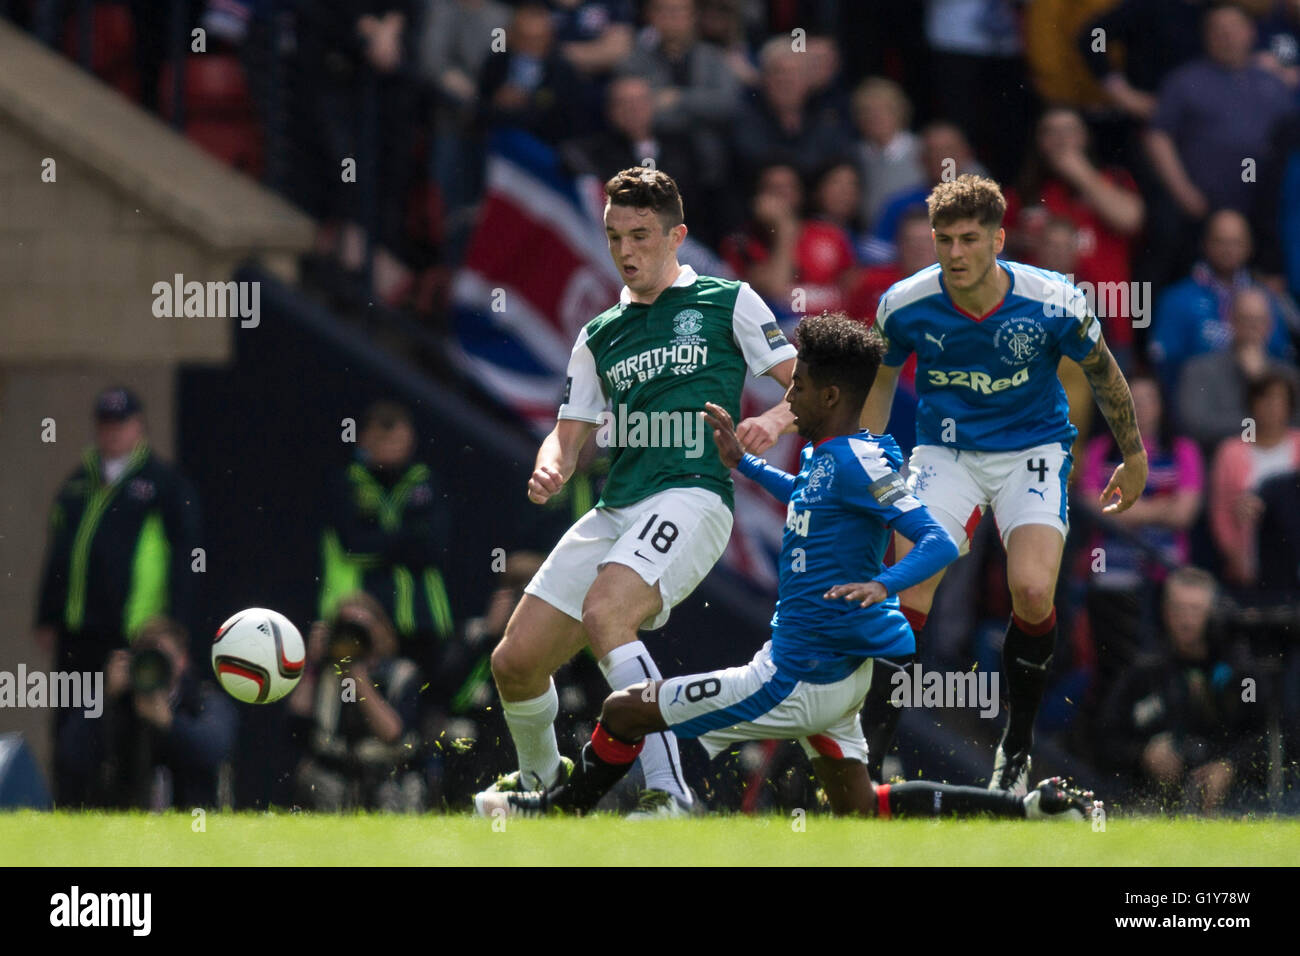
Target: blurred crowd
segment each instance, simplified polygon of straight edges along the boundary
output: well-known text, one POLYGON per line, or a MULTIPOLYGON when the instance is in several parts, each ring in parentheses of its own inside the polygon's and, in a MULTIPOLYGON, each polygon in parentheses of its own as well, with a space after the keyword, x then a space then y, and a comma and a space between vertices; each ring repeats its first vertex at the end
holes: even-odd
MULTIPOLYGON (((321 566, 302 570, 319 582, 318 617, 307 631, 304 675, 288 698, 282 738, 263 741, 291 782, 296 805, 317 810, 369 809, 404 812, 465 804, 473 793, 513 767, 488 658, 543 555, 526 551, 500 555, 491 594, 481 614, 453 615, 440 566, 449 515, 430 465, 417 457, 418 437, 408 408, 382 400, 365 410, 348 461, 329 480, 319 521, 321 566)), ((191 640, 203 552, 199 501, 190 482, 150 447, 144 405, 132 390, 116 385, 97 396, 93 410, 94 442, 55 496, 36 611, 36 642, 58 671, 104 673, 103 715, 58 708, 54 726, 54 798, 62 806, 145 808, 216 806, 230 803, 239 719, 238 705, 211 680, 208 640, 191 640)), ((589 735, 606 686, 593 660, 585 654, 557 675, 563 691, 559 733, 578 742, 589 735)), ((569 492, 553 505, 553 521, 567 523, 594 504, 599 471, 589 455, 569 492)))
MULTIPOLYGON (((1075 609, 1068 653, 1058 654, 1059 698, 1080 703, 1059 728, 1070 746, 1159 800, 1212 810, 1265 783, 1263 707, 1241 709, 1242 681, 1298 629, 1247 621, 1243 609, 1295 606, 1300 588, 1300 431, 1297 414, 1300 271, 1300 0, 879 0, 524 0, 181 0, 170 15, 208 31, 209 51, 239 73, 249 116, 227 132, 262 142, 278 129, 287 176, 269 178, 322 224, 307 276, 354 284, 436 325, 482 198, 486 140, 495 129, 521 128, 555 149, 571 172, 605 177, 650 161, 680 182, 689 229, 784 317, 838 308, 868 322, 888 285, 934 261, 924 198, 937 182, 970 172, 995 176, 1008 196, 1006 256, 1070 275, 1093 292, 1106 337, 1129 379, 1152 470, 1144 497, 1124 515, 1102 516, 1095 499, 1120 456, 1076 367, 1060 368, 1080 434, 1072 477, 1075 522, 1058 607, 1075 609), (356 157, 369 194, 340 179, 339 157, 356 157)), ((503 625, 504 595, 470 626, 455 620, 426 551, 439 525, 414 494, 437 476, 412 464, 401 408, 380 407, 337 489, 335 522, 326 532, 322 621, 349 612, 370 622, 370 653, 404 654, 423 679, 375 661, 369 672, 393 689, 377 725, 387 761, 422 718, 409 701, 417 680, 438 687, 440 733, 471 712, 489 727, 490 685, 483 657, 503 625), (388 555, 367 569, 347 566, 356 553, 388 555), (343 600, 357 590, 376 596, 379 607, 343 600)), ((948 588, 963 610, 935 629, 935 653, 957 660, 977 652, 983 593, 998 573, 999 549, 983 548, 948 588)), ((168 33, 158 28, 158 4, 97 4, 97 30, 113 8, 134 21, 133 82, 120 87, 163 112, 168 33)), ((292 705, 312 728, 308 775, 320 800, 349 792, 329 776, 353 759, 337 753, 344 715, 311 710, 325 678, 312 676, 292 705)), ((69 17, 72 3, 11 2, 9 13, 33 28, 69 17)), ((907 451, 916 391, 905 371, 891 428, 907 451)), ((1285 706, 1269 718, 1296 729, 1300 674, 1279 673, 1285 706)), ((535 557, 515 555, 509 578, 517 588, 535 557)), ((381 796, 386 806, 417 799, 399 785, 381 796)), ((330 660, 325 632, 312 636, 315 660, 330 660)), ((248 161, 255 175, 278 161, 270 155, 248 161)), ((199 102, 186 122, 204 122, 199 102)))

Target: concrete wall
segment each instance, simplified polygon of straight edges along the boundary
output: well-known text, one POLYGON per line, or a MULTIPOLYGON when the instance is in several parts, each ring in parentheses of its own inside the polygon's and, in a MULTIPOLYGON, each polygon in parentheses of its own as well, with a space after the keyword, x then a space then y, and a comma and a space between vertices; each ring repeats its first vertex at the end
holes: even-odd
MULTIPOLYGON (((145 406, 151 442, 169 460, 174 446, 174 370, 158 363, 117 364, 85 361, 46 365, 6 362, 0 366, 0 445, 6 465, 0 468, 0 614, 0 670, 13 672, 20 661, 30 669, 48 670, 49 660, 32 642, 31 627, 46 541, 46 523, 57 486, 79 462, 82 451, 92 440, 91 408, 95 394, 108 385, 125 383, 137 392, 145 406), (56 442, 42 442, 43 419, 54 419, 56 442)), ((48 728, 50 711, 0 708, 0 731, 23 731, 48 774, 50 745, 48 728)))
MULTIPOLYGON (((113 91, 0 20, 0 241, 0 669, 49 667, 31 642, 31 624, 45 542, 46 521, 54 492, 91 439, 91 405, 96 391, 112 383, 126 384, 142 396, 154 446, 170 459, 175 439, 175 383, 180 363, 227 363, 237 324, 222 318, 158 318, 153 314, 154 284, 182 273, 186 281, 227 281, 241 262, 255 258, 280 277, 293 279, 297 256, 310 246, 314 224, 286 202, 224 166, 113 91), (41 421, 55 419, 57 442, 43 443, 41 421)), ((48 774, 50 713, 0 708, 0 730, 24 730, 48 774)))

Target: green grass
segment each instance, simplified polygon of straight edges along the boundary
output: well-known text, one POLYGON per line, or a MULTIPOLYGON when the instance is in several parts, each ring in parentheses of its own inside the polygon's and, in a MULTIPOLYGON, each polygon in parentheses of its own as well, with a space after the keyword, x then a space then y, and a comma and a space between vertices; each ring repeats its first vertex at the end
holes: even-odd
POLYGON ((508 820, 500 832, 489 821, 461 815, 411 818, 367 815, 257 814, 206 814, 205 832, 194 832, 189 814, 16 813, 0 813, 0 865, 122 866, 327 865, 676 865, 699 866, 764 865, 1152 865, 1175 866, 1293 865, 1300 861, 1300 821, 1268 818, 1250 821, 1110 817, 1105 832, 1095 832, 1091 826, 1003 821, 869 821, 808 817, 804 831, 796 832, 790 819, 777 816, 631 821, 613 817, 508 820))

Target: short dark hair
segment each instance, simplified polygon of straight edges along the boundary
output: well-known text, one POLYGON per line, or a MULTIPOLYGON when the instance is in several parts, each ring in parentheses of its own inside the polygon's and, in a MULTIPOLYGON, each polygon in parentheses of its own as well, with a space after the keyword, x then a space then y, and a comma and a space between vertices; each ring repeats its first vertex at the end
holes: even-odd
POLYGON ((1000 227, 1006 212, 1006 201, 998 184, 992 179, 971 174, 963 174, 953 181, 942 182, 935 186, 926 199, 932 226, 937 227, 968 218, 974 218, 983 226, 1000 227))
POLYGON ((381 400, 373 403, 364 411, 362 418, 362 432, 376 425, 382 430, 388 431, 400 425, 414 426, 413 418, 409 410, 403 404, 389 400, 381 400))
POLYGON ((858 402, 865 400, 873 384, 886 348, 883 338, 872 328, 847 316, 844 312, 826 312, 801 320, 794 333, 799 356, 817 387, 837 386, 858 402))
POLYGON ((929 229, 930 225, 929 211, 923 206, 918 205, 907 208, 898 218, 895 229, 895 239, 901 236, 904 229, 915 223, 924 222, 929 229))
POLYGON ((657 215, 666 231, 684 223, 684 212, 682 199, 677 185, 672 177, 660 170, 647 167, 632 167, 619 171, 605 183, 605 192, 610 204, 638 209, 649 209, 657 215))
POLYGON ((1296 387, 1292 378, 1278 370, 1274 369, 1265 372, 1257 378, 1249 382, 1247 389, 1247 408, 1250 409, 1268 390, 1277 385, 1281 385, 1285 387, 1288 399, 1288 412, 1294 412, 1297 400, 1296 387))

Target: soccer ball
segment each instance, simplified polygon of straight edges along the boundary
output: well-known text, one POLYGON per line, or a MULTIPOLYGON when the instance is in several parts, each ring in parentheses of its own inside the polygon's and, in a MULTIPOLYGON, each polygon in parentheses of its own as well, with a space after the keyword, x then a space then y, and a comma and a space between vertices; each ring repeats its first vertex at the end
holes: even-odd
POLYGON ((288 695, 299 682, 305 663, 305 644, 300 632, 285 616, 273 610, 250 607, 231 616, 217 631, 212 648, 212 664, 217 680, 226 691, 242 702, 260 704, 274 702, 288 695))

